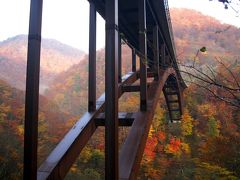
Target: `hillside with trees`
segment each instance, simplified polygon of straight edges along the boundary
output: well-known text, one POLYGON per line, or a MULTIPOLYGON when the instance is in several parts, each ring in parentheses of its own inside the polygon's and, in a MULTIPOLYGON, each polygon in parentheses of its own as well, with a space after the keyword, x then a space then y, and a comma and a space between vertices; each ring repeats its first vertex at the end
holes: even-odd
POLYGON ((223 58, 232 60, 239 59, 240 53, 239 54, 240 42, 240 29, 231 25, 221 23, 217 20, 212 17, 206 16, 200 13, 193 10, 187 9, 182 9, 172 8, 171 11, 171 15, 174 37, 175 42, 177 51, 177 57, 179 60, 190 61, 194 58, 196 54, 198 49, 204 46, 207 47, 207 52, 199 55, 200 60, 199 60, 201 64, 206 63, 210 64, 214 64, 214 57, 219 56, 223 58))
MULTIPOLYGON (((193 10, 181 9, 171 9, 171 14, 178 58, 184 78, 189 87, 184 92, 185 108, 181 123, 170 123, 164 98, 161 95, 149 135, 138 179, 240 179, 240 108, 228 102, 231 98, 235 98, 233 103, 239 103, 240 65, 239 61, 240 53, 240 29, 230 25, 222 24, 218 21, 193 10), (199 77, 208 80, 211 84, 201 81, 199 77), (196 73, 197 78, 191 77, 196 73)), ((47 88, 44 88, 40 97, 39 148, 39 163, 45 158, 50 151, 76 121, 87 110, 88 70, 88 55, 83 56, 81 52, 69 49, 53 40, 49 40, 47 44, 43 44, 43 53, 47 52, 42 58, 43 63, 42 67, 47 78, 51 78, 51 81, 40 81, 47 84, 47 88), (69 62, 62 59, 69 59, 69 62)), ((23 120, 24 106, 24 92, 13 87, 23 89, 24 77, 13 78, 17 75, 25 73, 25 65, 21 65, 26 59, 26 51, 20 37, 16 37, 0 43, 0 101, 0 133, 1 139, 0 144, 1 148, 0 153, 0 179, 15 179, 21 177, 22 161, 23 120), (10 77, 15 81, 7 81, 6 76, 10 77), (12 72, 12 68, 17 70, 12 72), (13 166, 17 168, 9 168, 13 166)), ((65 179, 104 179, 104 128, 99 128, 84 149, 76 162, 65 179)), ((104 92, 105 56, 104 49, 97 51, 97 98, 104 92)), ((135 112, 139 107, 139 93, 126 94, 120 99, 119 108, 122 112, 126 111, 135 112), (124 103, 127 98, 129 103, 124 103)), ((123 74, 131 70, 131 50, 124 44, 122 52, 123 66, 123 74)), ((119 130, 120 146, 126 136, 129 129, 122 126, 119 130)))
MULTIPOLYGON (((79 63, 83 57, 84 53, 80 50, 76 49, 52 39, 42 39, 41 56, 41 69, 40 78, 41 84, 40 89, 42 93, 48 86, 58 73, 65 71, 70 67, 75 64, 79 63)), ((25 89, 26 70, 27 52, 27 35, 19 35, 14 37, 13 37, 1 42, 0 43, 0 79, 4 80, 13 86, 21 90, 25 89)))
MULTIPOLYGON (((24 123, 24 92, 20 90, 16 89, 12 87, 4 81, 0 80, 0 144, 0 179, 19 179, 22 175, 22 170, 23 166, 22 162, 23 154, 23 145, 24 123)), ((39 163, 41 163, 64 135, 71 125, 70 121, 71 122, 77 118, 67 113, 62 113, 58 106, 48 100, 44 97, 40 95, 39 112, 39 121, 38 130, 39 142, 38 146, 39 154, 39 163)))
POLYGON ((138 179, 239 179, 240 175, 240 143, 239 139, 240 135, 240 90, 240 64, 239 60, 240 54, 239 50, 240 30, 233 26, 222 24, 216 20, 210 17, 204 16, 200 13, 191 10, 183 9, 172 9, 171 12, 178 57, 184 79, 188 86, 184 93, 185 108, 181 123, 170 123, 166 122, 166 109, 161 102, 156 113, 145 151, 145 155, 142 162, 142 168, 138 179))

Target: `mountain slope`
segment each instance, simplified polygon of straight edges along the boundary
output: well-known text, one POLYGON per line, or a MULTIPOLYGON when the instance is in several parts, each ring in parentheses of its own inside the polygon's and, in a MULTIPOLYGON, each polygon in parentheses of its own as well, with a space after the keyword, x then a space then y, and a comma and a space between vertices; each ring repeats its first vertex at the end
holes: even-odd
MULTIPOLYGON (((23 147, 24 120, 24 92, 16 89, 12 87, 4 81, 0 80, 0 148, 0 179, 21 179, 22 174, 22 170, 23 164, 22 165, 23 147)), ((39 139, 38 144, 38 160, 39 162, 43 161, 53 148, 56 144, 63 136, 69 128, 69 124, 72 120, 76 118, 66 113, 61 112, 57 105, 48 100, 47 98, 40 95, 39 109, 38 138, 39 139)))
MULTIPOLYGON (((59 42, 55 40, 49 39, 42 39, 41 56, 41 76, 40 80, 41 84, 41 91, 43 91, 55 77, 57 74, 66 70, 73 65, 79 63, 82 58, 84 53, 81 51, 59 42)), ((27 51, 27 35, 20 35, 15 37, 10 38, 0 43, 0 78, 6 81, 16 88, 21 89, 25 88, 26 69, 27 51)))
POLYGON ((199 12, 192 10, 188 9, 184 9, 172 8, 170 12, 171 12, 171 16, 175 41, 178 57, 181 60, 192 59, 196 54, 197 50, 206 45, 207 50, 207 54, 200 54, 201 63, 210 63, 213 61, 214 57, 219 56, 228 58, 233 59, 240 57, 240 29, 230 25, 222 24, 217 20, 212 17, 206 16, 199 12))

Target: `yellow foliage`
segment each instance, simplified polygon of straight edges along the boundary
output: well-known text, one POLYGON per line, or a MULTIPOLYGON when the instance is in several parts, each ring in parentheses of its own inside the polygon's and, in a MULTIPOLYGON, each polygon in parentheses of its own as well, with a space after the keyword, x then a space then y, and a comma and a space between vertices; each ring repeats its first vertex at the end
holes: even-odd
POLYGON ((186 143, 182 142, 181 145, 181 150, 186 154, 190 154, 191 150, 189 145, 186 143))
POLYGON ((58 94, 54 97, 54 101, 58 103, 63 101, 64 99, 64 94, 58 93, 60 94, 58 94))
POLYGON ((207 118, 213 116, 215 116, 217 113, 216 105, 215 107, 214 105, 209 103, 210 104, 205 104, 199 105, 198 110, 203 116, 207 118))
POLYGON ((165 119, 164 115, 165 111, 164 109, 160 107, 160 103, 159 102, 156 108, 154 116, 152 125, 153 127, 156 131, 159 129, 160 129, 164 128, 165 122, 164 123, 165 119))
POLYGON ((19 125, 17 128, 19 136, 23 137, 24 131, 24 126, 23 125, 19 125))
POLYGON ((76 162, 75 165, 74 163, 70 170, 72 173, 76 173, 78 171, 76 162))
POLYGON ((192 133, 193 124, 193 120, 188 111, 189 110, 185 110, 182 116, 182 121, 181 126, 182 134, 185 136, 191 135, 192 133))
POLYGON ((154 130, 152 125, 151 125, 148 135, 148 137, 152 137, 155 132, 155 130, 154 130))

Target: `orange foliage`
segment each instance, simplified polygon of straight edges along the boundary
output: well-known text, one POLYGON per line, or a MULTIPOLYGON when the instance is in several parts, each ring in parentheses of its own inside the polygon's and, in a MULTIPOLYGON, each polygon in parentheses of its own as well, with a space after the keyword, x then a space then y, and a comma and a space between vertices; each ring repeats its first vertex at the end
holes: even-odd
POLYGON ((153 160, 155 158, 156 152, 156 147, 158 143, 158 141, 156 137, 155 136, 153 137, 148 137, 148 138, 145 149, 145 154, 148 160, 153 160))
POLYGON ((166 140, 166 136, 165 132, 161 131, 159 131, 156 135, 159 141, 160 140, 162 142, 164 142, 166 140))

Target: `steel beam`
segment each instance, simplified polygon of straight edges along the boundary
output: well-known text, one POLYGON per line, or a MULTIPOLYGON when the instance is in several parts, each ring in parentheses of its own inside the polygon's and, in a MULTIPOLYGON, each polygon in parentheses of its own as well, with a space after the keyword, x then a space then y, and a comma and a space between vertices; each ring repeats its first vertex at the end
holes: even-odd
POLYGON ((31 0, 30 12, 29 29, 28 41, 27 64, 26 87, 25 105, 24 142, 24 163, 23 178, 27 180, 28 179, 36 179, 37 175, 37 155, 38 133, 38 117, 39 95, 39 82, 40 62, 41 40, 42 11, 42 0, 31 0))
POLYGON ((135 49, 132 49, 132 72, 136 72, 136 54, 135 49))
POLYGON ((105 112, 106 119, 105 124, 105 179, 110 180, 114 179, 118 179, 119 174, 118 163, 118 60, 119 56, 118 52, 119 42, 119 35, 117 30, 118 22, 118 0, 109 0, 105 2, 106 37, 106 41, 105 60, 106 61, 105 68, 105 91, 106 95, 105 112))
POLYGON ((157 81, 153 81, 153 82, 148 91, 148 107, 146 112, 138 112, 132 126, 130 131, 124 143, 120 152, 119 164, 120 178, 122 180, 131 179, 135 179, 137 178, 137 174, 139 169, 141 160, 144 150, 150 127, 156 106, 159 99, 159 96, 163 88, 163 86, 167 79, 170 74, 175 74, 175 70, 173 68, 169 68, 164 71, 160 71, 160 79, 157 81))
MULTIPOLYGON (((140 90, 140 85, 136 84, 137 85, 126 85, 122 86, 122 91, 125 92, 139 92, 140 90)), ((152 83, 147 83, 147 88, 149 88, 151 84, 152 83)))
POLYGON ((147 109, 147 51, 146 32, 146 1, 144 0, 139 0, 138 3, 138 9, 139 27, 139 50, 141 54, 140 59, 140 110, 142 111, 146 111, 147 109))
POLYGON ((90 11, 89 30, 89 71, 88 96, 88 110, 89 112, 97 110, 96 109, 96 11, 95 6, 93 2, 90 2, 90 11))
POLYGON ((161 66, 164 67, 165 67, 166 63, 165 58, 166 54, 165 53, 165 46, 164 42, 161 46, 161 66))
POLYGON ((178 92, 166 92, 166 95, 178 95, 178 92))
POLYGON ((121 39, 120 32, 117 34, 119 34, 118 43, 118 82, 121 83, 122 81, 122 48, 121 39))
POLYGON ((153 29, 153 44, 154 60, 154 70, 156 74, 155 75, 154 80, 158 80, 159 78, 159 45, 158 30, 158 26, 156 25, 153 29))
POLYGON ((172 103, 179 103, 179 101, 177 100, 170 100, 167 102, 172 103))
MULTIPOLYGON (((131 126, 133 123, 136 116, 136 113, 129 113, 125 112, 121 112, 119 113, 118 114, 119 126, 131 126)), ((105 120, 106 122, 105 115, 104 113, 100 113, 96 119, 95 118, 95 122, 96 126, 105 126, 105 120)))

